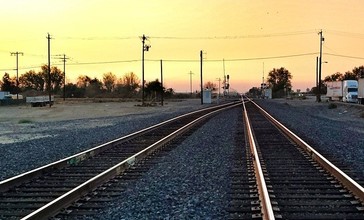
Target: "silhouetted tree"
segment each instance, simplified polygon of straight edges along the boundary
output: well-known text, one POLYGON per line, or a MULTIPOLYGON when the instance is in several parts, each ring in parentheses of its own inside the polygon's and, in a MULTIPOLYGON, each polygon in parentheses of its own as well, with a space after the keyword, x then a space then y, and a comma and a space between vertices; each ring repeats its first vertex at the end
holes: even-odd
POLYGON ((153 81, 146 83, 145 87, 145 91, 146 95, 152 96, 153 94, 158 95, 159 95, 163 92, 165 88, 163 87, 162 86, 158 79, 154 80, 156 81, 153 81))
POLYGON ((125 74, 124 75, 124 76, 118 80, 115 91, 124 97, 132 97, 135 95, 136 95, 138 88, 140 88, 140 81, 136 74, 132 73, 134 72, 130 72, 125 74))
POLYGON ((343 80, 357 80, 358 78, 356 73, 349 71, 347 71, 343 76, 343 80))
POLYGON ((66 86, 66 97, 69 98, 84 98, 85 96, 85 89, 83 88, 79 88, 76 84, 70 83, 69 82, 66 86))
POLYGON ((103 86, 102 82, 95 77, 95 78, 90 80, 89 84, 90 85, 86 87, 85 95, 88 97, 95 97, 101 94, 102 92, 102 86, 103 86))
MULTIPOLYGON (((51 66, 50 78, 51 84, 51 88, 54 93, 59 93, 61 90, 62 85, 63 87, 63 81, 64 75, 62 71, 58 68, 54 66, 52 68, 51 66)), ((48 84, 48 65, 43 65, 41 68, 41 73, 40 73, 43 77, 45 81, 46 84, 48 84)))
POLYGON ((275 97, 283 97, 287 92, 291 91, 292 86, 291 83, 292 76, 290 72, 286 69, 284 67, 280 67, 282 68, 276 69, 275 68, 269 72, 267 80, 268 83, 270 88, 272 88, 272 96, 275 97))
POLYGON ((1 90, 3 91, 7 91, 13 94, 15 94, 17 91, 16 83, 16 79, 15 78, 11 78, 9 74, 7 73, 5 73, 2 80, 1 90))
POLYGON ((355 67, 354 67, 352 71, 355 76, 356 74, 357 79, 362 78, 364 78, 364 66, 362 65, 363 66, 355 67))
POLYGON ((339 81, 343 80, 344 77, 342 73, 338 72, 335 73, 325 77, 324 79, 324 83, 325 82, 339 81))
POLYGON ((91 78, 86 75, 82 75, 78 76, 76 85, 80 88, 87 88, 85 87, 89 86, 91 79, 91 78))
POLYGON ((44 91, 45 81, 45 80, 42 74, 41 73, 37 73, 33 70, 29 70, 31 71, 27 71, 24 75, 23 73, 19 78, 19 83, 20 87, 24 90, 30 90, 44 91))
POLYGON ((258 97, 262 96, 262 89, 257 87, 255 87, 251 88, 248 92, 248 95, 251 97, 258 97))
POLYGON ((173 89, 174 88, 169 88, 165 90, 164 96, 167 98, 171 98, 175 93, 173 89))
POLYGON ((217 84, 216 84, 212 82, 209 81, 205 83, 203 87, 203 88, 207 89, 211 89, 209 90, 213 91, 217 90, 217 86, 218 88, 217 84))
POLYGON ((113 73, 109 72, 104 74, 103 75, 103 83, 107 91, 111 93, 113 90, 115 86, 116 81, 116 77, 113 73))

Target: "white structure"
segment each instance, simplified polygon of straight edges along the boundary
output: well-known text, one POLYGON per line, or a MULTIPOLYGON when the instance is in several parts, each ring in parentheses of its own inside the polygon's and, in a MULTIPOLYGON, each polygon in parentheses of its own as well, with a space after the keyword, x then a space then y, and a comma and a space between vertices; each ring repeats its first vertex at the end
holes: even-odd
POLYGON ((207 89, 203 91, 203 104, 210 104, 212 103, 212 99, 211 96, 212 98, 211 90, 207 89))

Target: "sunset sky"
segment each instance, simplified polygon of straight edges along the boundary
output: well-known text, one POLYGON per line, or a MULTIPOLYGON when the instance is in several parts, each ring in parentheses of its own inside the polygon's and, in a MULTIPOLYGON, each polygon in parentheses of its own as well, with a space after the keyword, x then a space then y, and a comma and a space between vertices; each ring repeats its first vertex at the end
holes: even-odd
POLYGON ((65 54, 72 59, 66 64, 66 74, 67 82, 75 82, 78 75, 86 75, 100 79, 104 73, 111 72, 120 77, 129 72, 133 72, 141 78, 141 64, 142 44, 139 37, 144 34, 149 37, 150 51, 145 53, 145 80, 150 81, 160 77, 160 59, 163 59, 163 71, 165 86, 181 92, 190 92, 190 78, 189 71, 193 72, 193 90, 198 90, 200 85, 200 69, 199 56, 200 50, 204 51, 203 77, 205 82, 210 81, 218 84, 217 78, 223 78, 223 58, 225 62, 225 72, 230 75, 231 87, 240 92, 244 92, 262 82, 264 62, 264 77, 267 78, 268 72, 274 68, 286 67, 292 74, 293 89, 305 90, 315 86, 316 57, 319 52, 319 37, 318 32, 322 29, 325 40, 323 46, 323 55, 322 78, 336 72, 345 72, 364 64, 364 0, 332 0, 328 1, 308 0, 194 0, 151 0, 147 1, 137 0, 130 1, 122 0, 3 0, 0 9, 1 28, 0 45, 0 78, 7 72, 12 76, 16 76, 14 56, 10 56, 10 52, 23 52, 24 56, 19 57, 19 75, 31 69, 39 72, 41 64, 47 64, 47 32, 52 36, 51 44, 52 64, 63 70, 63 63, 53 55, 65 54))

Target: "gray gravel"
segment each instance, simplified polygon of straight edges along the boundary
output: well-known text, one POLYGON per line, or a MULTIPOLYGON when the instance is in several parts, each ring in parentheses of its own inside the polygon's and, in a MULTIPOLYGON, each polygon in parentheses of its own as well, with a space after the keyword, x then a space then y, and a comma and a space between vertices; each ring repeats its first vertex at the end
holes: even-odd
MULTIPOLYGON (((229 180, 230 161, 234 145, 234 136, 237 124, 239 110, 235 109, 220 114, 211 119, 183 142, 157 165, 144 174, 140 181, 129 187, 120 198, 103 211, 97 219, 225 219, 226 215, 225 211, 229 180)), ((70 155, 90 147, 124 135, 161 121, 183 112, 189 111, 196 107, 187 107, 166 113, 140 114, 129 116, 100 118, 48 123, 36 123, 29 125, 38 131, 44 127, 42 132, 43 138, 11 144, 1 144, 2 153, 0 157, 0 178, 8 177, 70 155), (101 132, 97 126, 104 128, 101 132), (76 138, 82 136, 82 141, 76 138)), ((364 180, 364 119, 359 116, 362 110, 346 106, 340 106, 336 109, 328 109, 328 103, 311 103, 304 101, 300 102, 287 100, 256 100, 274 116, 323 154, 345 163, 357 171, 364 180), (353 163, 360 165, 355 169, 353 163)))
POLYGON ((93 219, 226 219, 227 213, 226 212, 230 182, 231 161, 234 147, 234 138, 238 117, 242 112, 241 108, 235 108, 226 112, 216 115, 174 149, 167 156, 160 159, 158 164, 145 173, 141 179, 137 181, 135 185, 127 186, 127 190, 123 192, 119 199, 108 205, 111 208, 105 210, 98 216, 93 219))
POLYGON ((329 109, 329 103, 325 102, 321 103, 316 103, 311 100, 255 100, 271 114, 302 138, 309 144, 330 160, 334 160, 344 164, 357 172, 358 177, 363 181, 364 179, 364 120, 361 116, 364 112, 364 106, 353 105, 349 105, 342 103, 337 103, 337 108, 329 109))
MULTIPOLYGON (((48 122, 36 122, 28 124, 17 124, 12 126, 8 126, 8 136, 12 139, 18 139, 19 141, 12 143, 0 144, 1 153, 0 156, 0 181, 24 172, 66 157, 106 142, 166 120, 174 116, 204 107, 208 107, 208 105, 201 106, 201 105, 192 104, 173 109, 168 111, 164 111, 162 106, 160 111, 113 117, 95 118, 64 121, 48 122)), ((1 137, 6 138, 6 134, 1 137)))

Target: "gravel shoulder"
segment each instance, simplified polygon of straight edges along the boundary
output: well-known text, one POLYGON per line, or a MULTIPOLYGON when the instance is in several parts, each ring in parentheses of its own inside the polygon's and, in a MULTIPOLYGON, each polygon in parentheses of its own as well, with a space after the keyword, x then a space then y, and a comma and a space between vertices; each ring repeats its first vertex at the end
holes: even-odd
POLYGON ((362 182, 364 179, 364 118, 361 117, 364 111, 364 105, 352 105, 344 103, 336 103, 338 108, 329 109, 329 103, 325 102, 317 103, 313 97, 305 100, 255 100, 274 117, 281 121, 283 124, 305 140, 309 144, 330 160, 337 161, 344 164, 351 169, 357 172, 362 182))
POLYGON ((52 162, 104 143, 166 120, 180 114, 192 111, 209 105, 201 105, 199 100, 189 100, 166 102, 164 106, 144 107, 134 106, 141 103, 123 102, 97 103, 79 103, 57 104, 51 108, 47 107, 38 108, 26 106, 16 107, 0 107, 0 148, 2 153, 0 155, 0 180, 4 179, 52 162))

